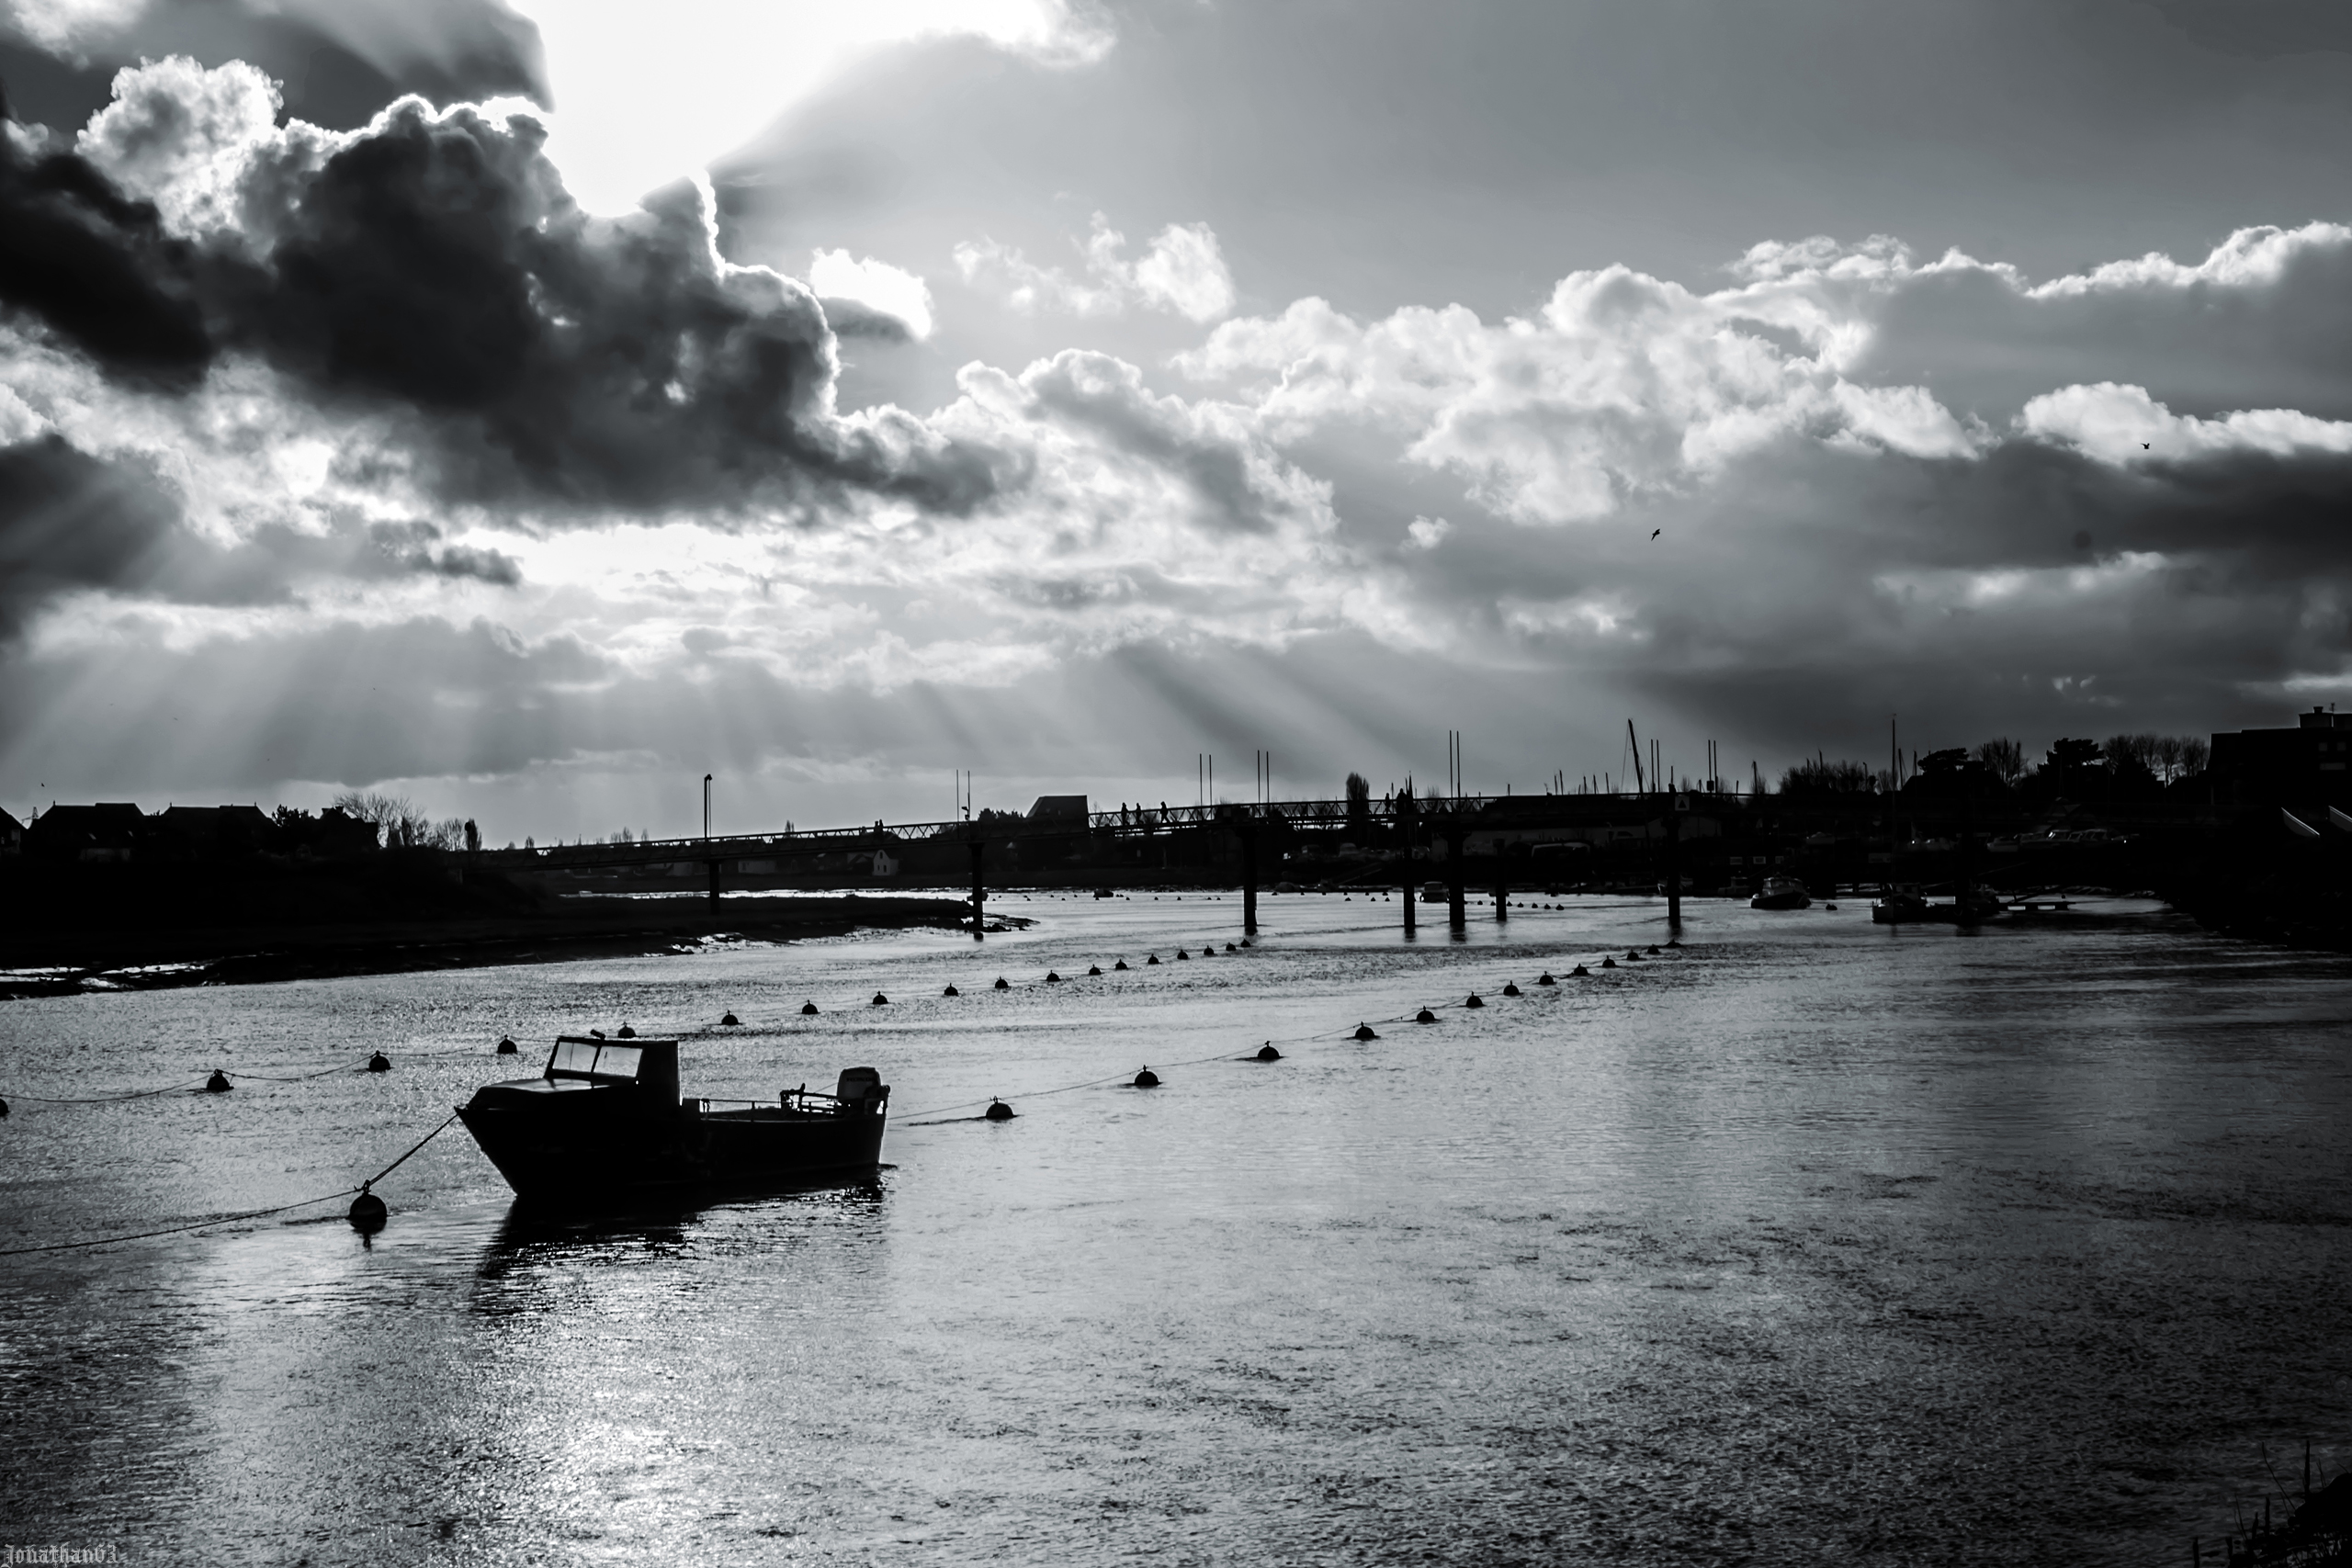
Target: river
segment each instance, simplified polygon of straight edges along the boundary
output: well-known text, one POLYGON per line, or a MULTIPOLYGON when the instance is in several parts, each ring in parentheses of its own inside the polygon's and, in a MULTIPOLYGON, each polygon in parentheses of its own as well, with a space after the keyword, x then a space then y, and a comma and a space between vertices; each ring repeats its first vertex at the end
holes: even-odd
POLYGON ((1672 950, 1656 901, 1562 898, 1449 940, 1433 906, 1408 944, 1395 901, 1270 896, 1258 943, 1242 951, 1236 896, 1035 896, 991 905, 1037 923, 986 940, 924 931, 615 961, 56 998, 0 1004, 0 1248, 155 1228, 332 1193, 384 1167, 485 1080, 535 1070, 559 1030, 677 1033, 689 1093, 759 1099, 870 1063, 894 1086, 888 1170, 871 1186, 569 1225, 518 1218, 496 1173, 454 1126, 383 1183, 391 1222, 367 1238, 325 1206, 98 1249, 0 1257, 0 1544, 114 1547, 125 1562, 1421 1563, 2176 1563, 2282 1478, 2295 1490, 2307 1438, 2325 1475, 2352 1463, 2351 964, 2211 939, 2146 902, 2027 929, 1873 928, 1864 904, 1772 914, 1695 899, 1672 950), (240 1087, 92 1105, 35 1103, 194 1082, 217 1065, 240 1087), (1003 1124, 968 1119, 993 1094, 1021 1113, 1003 1124))

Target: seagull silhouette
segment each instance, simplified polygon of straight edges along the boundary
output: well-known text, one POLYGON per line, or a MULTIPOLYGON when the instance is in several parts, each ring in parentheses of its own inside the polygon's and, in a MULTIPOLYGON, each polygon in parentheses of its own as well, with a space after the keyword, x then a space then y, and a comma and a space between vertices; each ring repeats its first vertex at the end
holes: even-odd
POLYGON ((1662 528, 1654 530, 1651 538, 1654 542, 1662 533, 1662 528))
POLYGON ((2151 449, 2151 444, 2143 442, 2143 449, 2147 450, 2151 449))

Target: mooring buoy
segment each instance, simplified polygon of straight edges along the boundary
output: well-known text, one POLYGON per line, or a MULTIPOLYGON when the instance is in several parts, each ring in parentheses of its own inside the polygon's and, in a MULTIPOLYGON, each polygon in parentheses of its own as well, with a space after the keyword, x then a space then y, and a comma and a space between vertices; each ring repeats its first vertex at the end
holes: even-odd
POLYGON ((1481 1009, 1486 1005, 1480 996, 1474 992, 1467 997, 1464 1005, 1466 1009, 1481 1009))
POLYGON ((514 1041, 510 1036, 502 1038, 497 1043, 494 1054, 502 1055, 519 1055, 519 1048, 514 1041))
POLYGON ((820 1010, 812 999, 804 1002, 804 1006, 800 1010, 802 1016, 814 1016, 819 1014, 820 1010))
POLYGON ((1010 988, 1009 983, 1004 977, 999 976, 994 983, 993 988, 997 990, 1006 990, 1010 988))
POLYGON ((348 1211, 349 1224, 364 1232, 372 1232, 382 1227, 388 1219, 388 1208, 381 1199, 371 1194, 372 1182, 365 1182, 348 1211))
POLYGON ((1062 978, 1057 972, 1049 970, 1046 977, 1046 984, 1057 984, 1062 982, 1062 978))
POLYGON ((637 1038, 637 1033, 631 1026, 625 1022, 618 1032, 617 1037, 625 1040, 637 1038))
POLYGON ((1507 982, 1502 993, 1505 997, 1517 997, 1522 994, 1520 987, 1514 983, 1507 982))
POLYGON ((1668 949, 1680 949, 1683 945, 1679 939, 1672 939, 1666 944, 1668 949))
POLYGON ((1544 971, 1535 983, 1539 986, 1552 986, 1557 983, 1548 971, 1544 971))
POLYGON ((1147 966, 1157 965, 1160 963, 1156 954, 1149 954, 1147 959, 1147 966))
POLYGON ((720 1023, 722 1027, 740 1027, 740 1020, 731 1011, 723 1015, 720 1023))
POLYGON ((1379 1038, 1375 1032, 1366 1023, 1360 1023, 1352 1037, 1361 1042, 1375 1040, 1379 1038))
POLYGON ((885 994, 877 991, 869 1005, 876 1006, 888 1005, 888 999, 885 994))
POLYGON ((1580 976, 1589 976, 1589 969, 1584 964, 1577 964, 1572 971, 1572 977, 1580 976))
POLYGON ((1135 1076, 1132 1081, 1132 1087, 1142 1089, 1158 1087, 1161 1081, 1147 1066, 1135 1076))
POLYGON ((1627 960, 1633 962, 1640 962, 1643 955, 1636 950, 1629 949, 1625 955, 1627 960))
POLYGON ((1225 951, 1227 953, 1233 953, 1238 951, 1235 943, 1229 942, 1225 944, 1225 951))
POLYGON ((1253 946, 1252 939, 1246 937, 1241 942, 1239 945, 1243 948, 1250 948, 1253 946))
POLYGON ((1087 973, 1090 977, 1099 976, 1103 973, 1099 965, 1091 965, 1087 973))
POLYGON ((1417 1023, 1429 1024, 1437 1021, 1436 1015, 1427 1008, 1423 1008, 1417 1013, 1415 1021, 1417 1023))
POLYGON ((943 992, 943 997, 953 998, 960 995, 958 988, 951 983, 945 987, 943 992))
POLYGON ((213 1093, 228 1092, 232 1087, 230 1080, 222 1071, 214 1069, 204 1085, 204 1091, 213 1093))
POLYGON ((990 1122, 1001 1122, 1013 1119, 1015 1113, 1010 1105, 999 1100, 993 1100, 984 1113, 984 1119, 990 1122))
POLYGON ((1266 1042, 1255 1055, 1255 1060, 1263 1063, 1270 1063, 1282 1059, 1282 1054, 1270 1042, 1266 1042))
POLYGON ((1656 944, 1651 944, 1646 949, 1646 953, 1650 955, 1658 955, 1662 950, 1656 944))
POLYGON ((1190 956, 1186 950, 1180 948, 1176 955, 1176 959, 1180 961, 1188 961, 1190 956))
POLYGON ((1616 961, 1611 957, 1604 957, 1601 963, 1601 967, 1605 969, 1612 969, 1618 966, 1616 961))
POLYGON ((1120 972, 1128 971, 1129 965, 1122 959, 1115 962, 1114 966, 1114 972, 1120 972))
POLYGON ((391 1065, 388 1057, 379 1051, 371 1054, 365 1069, 371 1073, 381 1073, 390 1071, 391 1065))
POLYGON ((0 1098, 0 1120, 6 1120, 9 1113, 8 1104, 4 1098, 0 1098))

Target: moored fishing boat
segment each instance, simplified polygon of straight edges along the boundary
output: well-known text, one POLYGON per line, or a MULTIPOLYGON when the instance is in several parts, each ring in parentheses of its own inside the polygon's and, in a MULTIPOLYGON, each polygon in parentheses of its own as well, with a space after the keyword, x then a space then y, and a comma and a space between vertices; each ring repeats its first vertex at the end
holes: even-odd
POLYGON ((566 1036, 558 1040, 541 1076, 485 1085, 457 1113, 518 1195, 536 1200, 589 1199, 661 1190, 760 1187, 873 1172, 878 1167, 890 1089, 871 1066, 844 1069, 832 1094, 787 1089, 775 1103, 680 1098, 677 1041, 636 1039, 626 1042, 566 1036))
POLYGON ((1807 908, 1812 903, 1809 892, 1802 883, 1793 878, 1781 875, 1767 876, 1760 889, 1749 900, 1751 908, 1770 910, 1807 908))

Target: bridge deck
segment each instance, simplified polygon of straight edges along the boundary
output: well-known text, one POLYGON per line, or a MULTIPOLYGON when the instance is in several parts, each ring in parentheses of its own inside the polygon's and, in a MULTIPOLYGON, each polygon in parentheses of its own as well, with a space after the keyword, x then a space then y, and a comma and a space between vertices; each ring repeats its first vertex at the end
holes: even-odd
MULTIPOLYGON (((1278 817, 1296 826, 1322 829, 1344 828, 1351 823, 1349 802, 1343 798, 1238 804, 1135 807, 1068 817, 987 818, 802 829, 781 833, 589 843, 481 852, 478 862, 487 867, 526 871, 673 863, 706 863, 749 858, 766 859, 935 841, 1002 843, 1013 840, 1085 836, 1147 837, 1192 829, 1245 827, 1278 817)), ((1478 827, 1504 829, 1557 820, 1580 807, 1591 811, 1666 809, 1668 795, 1651 794, 1428 797, 1412 800, 1409 815, 1425 826, 1453 822, 1476 814, 1478 827)), ((1369 823, 1385 829, 1397 821, 1396 801, 1374 798, 1368 806, 1369 823)), ((1685 795, 1693 808, 1726 809, 1740 796, 1685 795)))

